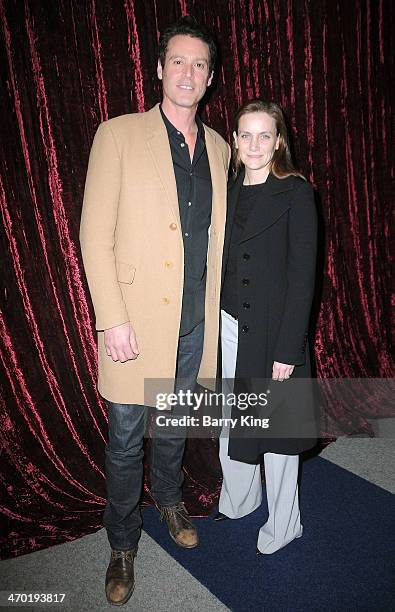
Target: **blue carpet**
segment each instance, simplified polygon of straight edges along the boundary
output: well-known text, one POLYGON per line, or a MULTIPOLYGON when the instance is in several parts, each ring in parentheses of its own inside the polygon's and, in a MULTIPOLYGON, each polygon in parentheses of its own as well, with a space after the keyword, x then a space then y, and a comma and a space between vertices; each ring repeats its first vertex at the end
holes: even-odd
POLYGON ((144 530, 210 591, 233 611, 302 612, 395 612, 395 496, 388 492, 317 456, 305 462, 302 469, 300 504, 304 535, 273 555, 255 556, 258 529, 267 519, 266 501, 252 514, 242 519, 217 523, 209 518, 195 519, 199 532, 200 546, 192 550, 181 549, 170 540, 165 525, 160 523, 157 512, 151 507, 143 511, 144 530))

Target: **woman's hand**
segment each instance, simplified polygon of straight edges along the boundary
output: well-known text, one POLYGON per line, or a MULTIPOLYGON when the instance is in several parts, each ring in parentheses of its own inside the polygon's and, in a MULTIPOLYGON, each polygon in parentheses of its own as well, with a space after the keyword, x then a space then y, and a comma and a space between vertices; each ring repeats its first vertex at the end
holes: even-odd
POLYGON ((274 361, 273 365, 272 374, 272 379, 274 380, 283 381, 290 378, 295 366, 274 361))

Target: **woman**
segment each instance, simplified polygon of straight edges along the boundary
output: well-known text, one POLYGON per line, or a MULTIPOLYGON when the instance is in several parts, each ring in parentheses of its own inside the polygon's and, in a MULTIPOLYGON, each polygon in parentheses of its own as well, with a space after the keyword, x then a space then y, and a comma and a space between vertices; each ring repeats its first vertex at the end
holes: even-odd
POLYGON ((233 149, 235 176, 228 189, 228 208, 223 267, 223 287, 221 301, 221 336, 223 392, 233 392, 237 398, 254 392, 264 399, 257 408, 251 399, 247 412, 228 405, 223 406, 224 416, 237 418, 236 428, 224 427, 220 439, 220 455, 223 477, 217 520, 242 517, 256 509, 262 502, 260 459, 264 456, 265 473, 269 518, 259 531, 256 553, 271 554, 302 535, 297 486, 299 453, 315 445, 316 433, 311 386, 307 331, 314 286, 316 245, 316 214, 312 188, 295 169, 291 160, 286 127, 282 111, 276 103, 255 100, 241 107, 236 116, 233 149), (241 415, 267 418, 270 427, 243 425, 241 415))

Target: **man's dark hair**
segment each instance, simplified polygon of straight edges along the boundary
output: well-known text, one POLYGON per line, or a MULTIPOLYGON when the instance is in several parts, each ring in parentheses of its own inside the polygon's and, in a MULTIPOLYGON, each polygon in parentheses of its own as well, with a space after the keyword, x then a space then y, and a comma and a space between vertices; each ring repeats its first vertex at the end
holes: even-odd
POLYGON ((165 59, 169 42, 175 35, 186 35, 194 38, 198 38, 208 45, 209 49, 209 74, 214 68, 217 55, 217 49, 214 35, 210 29, 198 23, 194 17, 186 15, 173 24, 166 28, 160 37, 159 46, 159 57, 162 68, 165 63, 165 59))

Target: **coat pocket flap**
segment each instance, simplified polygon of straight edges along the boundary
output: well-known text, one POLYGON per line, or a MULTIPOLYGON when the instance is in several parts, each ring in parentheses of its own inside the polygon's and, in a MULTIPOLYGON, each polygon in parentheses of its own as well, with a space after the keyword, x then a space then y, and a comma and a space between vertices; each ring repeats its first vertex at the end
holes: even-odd
POLYGON ((128 284, 132 284, 134 280, 136 268, 133 265, 117 260, 116 263, 117 278, 119 282, 128 284))

